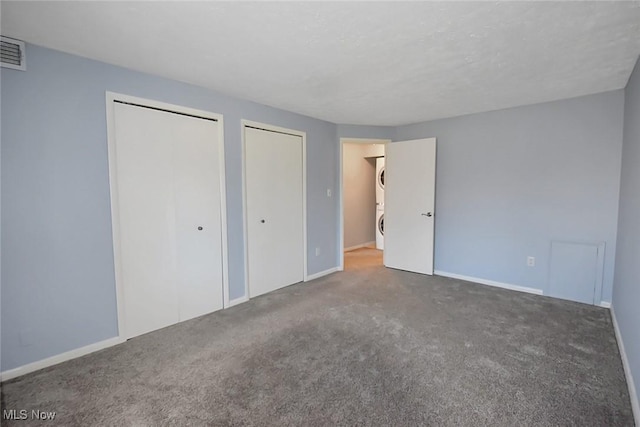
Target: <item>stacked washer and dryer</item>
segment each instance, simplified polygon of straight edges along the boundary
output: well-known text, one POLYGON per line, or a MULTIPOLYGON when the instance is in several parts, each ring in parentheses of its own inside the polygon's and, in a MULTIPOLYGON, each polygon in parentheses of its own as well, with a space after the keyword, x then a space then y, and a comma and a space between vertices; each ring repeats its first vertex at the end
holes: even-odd
POLYGON ((384 250, 384 186, 385 164, 385 157, 378 157, 376 160, 376 248, 380 250, 384 250))

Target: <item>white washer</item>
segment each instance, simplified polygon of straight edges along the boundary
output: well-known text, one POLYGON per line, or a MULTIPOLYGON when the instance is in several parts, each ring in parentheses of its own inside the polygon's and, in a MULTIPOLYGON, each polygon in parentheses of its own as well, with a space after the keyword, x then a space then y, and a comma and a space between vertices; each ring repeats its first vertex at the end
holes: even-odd
POLYGON ((376 209, 376 249, 383 250, 384 248, 384 209, 379 206, 376 209))
POLYGON ((385 161, 385 157, 376 158, 376 204, 384 206, 384 193, 385 161))

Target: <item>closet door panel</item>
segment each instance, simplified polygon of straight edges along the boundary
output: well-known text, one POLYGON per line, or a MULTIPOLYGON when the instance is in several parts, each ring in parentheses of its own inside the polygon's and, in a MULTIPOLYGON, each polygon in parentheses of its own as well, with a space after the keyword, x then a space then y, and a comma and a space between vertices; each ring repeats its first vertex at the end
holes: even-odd
POLYGON ((175 213, 172 162, 173 151, 172 124, 172 114, 134 106, 116 103, 115 108, 117 172, 121 261, 125 306, 126 337, 129 338, 179 322, 178 308, 175 303, 177 296, 176 284, 175 227, 175 213))
POLYGON ((119 245, 124 317, 124 337, 130 338, 220 309, 223 304, 220 144, 217 121, 116 102, 114 106, 115 120, 116 177, 118 208, 119 238, 114 243, 119 245))
POLYGON ((218 128, 218 122, 182 116, 180 125, 173 128, 176 134, 173 157, 176 219, 178 288, 180 320, 185 320, 221 309, 223 304, 221 205, 218 128))
POLYGON ((304 210, 303 171, 303 141, 301 136, 245 127, 245 169, 247 224, 247 240, 249 293, 252 298, 304 280, 304 237, 303 214, 304 210))

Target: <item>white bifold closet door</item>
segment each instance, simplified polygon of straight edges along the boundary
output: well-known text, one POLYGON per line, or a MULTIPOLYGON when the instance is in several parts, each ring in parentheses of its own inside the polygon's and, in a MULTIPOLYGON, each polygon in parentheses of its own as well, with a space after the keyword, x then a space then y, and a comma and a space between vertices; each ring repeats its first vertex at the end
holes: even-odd
POLYGON ((221 205, 219 149, 218 125, 216 121, 115 102, 117 198, 118 202, 121 275, 124 290, 125 336, 129 338, 220 309, 223 303, 221 205))
POLYGON ((249 296, 254 297, 304 280, 303 179, 303 146, 302 137, 273 131, 245 127, 245 162, 248 270, 249 296))

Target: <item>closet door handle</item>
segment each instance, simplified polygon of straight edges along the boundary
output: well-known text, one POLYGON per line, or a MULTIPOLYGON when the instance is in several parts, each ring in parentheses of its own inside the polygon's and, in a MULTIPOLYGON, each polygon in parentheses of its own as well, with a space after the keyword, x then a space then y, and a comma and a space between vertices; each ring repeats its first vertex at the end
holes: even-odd
POLYGON ((428 217, 432 217, 432 213, 430 212, 426 213, 423 213, 420 215, 428 217))

